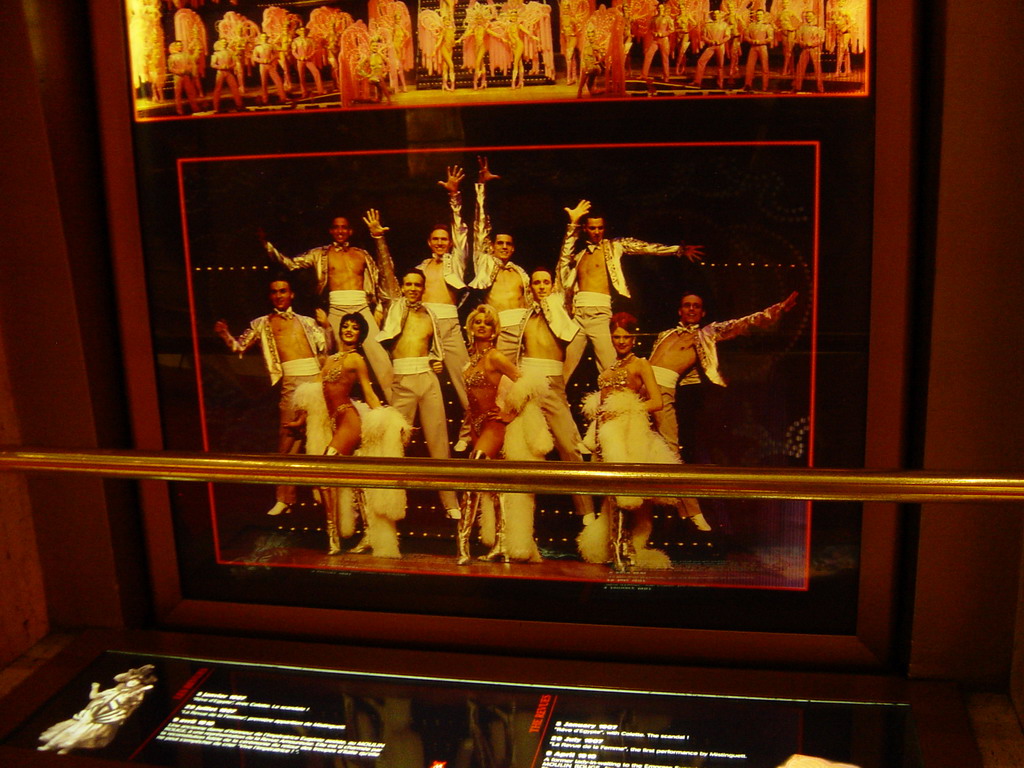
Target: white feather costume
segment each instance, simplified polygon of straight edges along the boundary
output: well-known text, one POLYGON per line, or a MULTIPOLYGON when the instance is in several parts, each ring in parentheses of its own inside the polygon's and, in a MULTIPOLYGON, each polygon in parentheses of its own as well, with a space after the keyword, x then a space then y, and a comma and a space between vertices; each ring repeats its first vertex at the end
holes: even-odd
MULTIPOLYGON (((400 557, 396 523, 405 517, 407 503, 405 490, 386 488, 368 488, 361 491, 370 546, 375 556, 395 558, 400 557)), ((412 430, 405 418, 392 407, 372 409, 361 401, 352 401, 359 412, 361 423, 361 443, 353 455, 380 457, 402 457, 412 430)), ((323 455, 334 433, 320 382, 308 382, 297 387, 294 398, 296 408, 306 412, 306 450, 308 454, 323 455)), ((356 519, 355 488, 322 488, 327 520, 328 534, 345 538, 354 535, 356 519)))
MULTIPOLYGON (((648 414, 640 397, 630 389, 616 389, 607 395, 602 403, 600 391, 591 393, 583 400, 583 414, 592 420, 585 439, 600 461, 612 463, 633 463, 680 464, 679 458, 665 440, 652 428, 648 414)), ((643 509, 648 498, 618 495, 611 503, 606 502, 603 514, 590 525, 584 528, 577 540, 583 559, 588 562, 607 563, 611 557, 611 540, 612 532, 609 518, 616 508, 630 511, 643 509)), ((647 540, 651 530, 650 515, 638 515, 633 525, 632 536, 638 566, 646 568, 668 568, 671 564, 668 556, 660 550, 647 548, 647 540)))
MULTIPOLYGON (((549 385, 546 377, 528 374, 520 377, 509 389, 506 399, 506 409, 517 414, 508 425, 504 438, 503 453, 506 459, 516 461, 542 461, 554 447, 554 442, 539 404, 539 398, 546 392, 549 385)), ((501 493, 501 502, 505 520, 506 545, 508 556, 512 561, 536 561, 541 558, 534 537, 535 496, 531 493, 501 493)), ((482 523, 482 537, 485 528, 482 523)))

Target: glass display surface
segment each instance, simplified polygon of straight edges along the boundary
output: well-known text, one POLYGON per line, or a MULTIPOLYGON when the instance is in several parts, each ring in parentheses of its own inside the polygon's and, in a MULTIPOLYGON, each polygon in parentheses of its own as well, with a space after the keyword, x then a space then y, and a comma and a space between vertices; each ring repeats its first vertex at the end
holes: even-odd
MULTIPOLYGON (((878 328, 871 291, 889 254, 875 252, 876 105, 908 50, 875 48, 876 7, 865 0, 669 3, 421 2, 231 4, 101 0, 121 13, 96 14, 108 35, 120 33, 131 63, 99 51, 101 79, 122 82, 122 113, 103 117, 125 131, 124 153, 136 177, 110 175, 117 199, 117 261, 123 316, 146 342, 126 351, 141 448, 234 453, 331 455, 630 464, 852 469, 901 428, 896 420, 869 434, 869 378, 876 332, 901 337, 902 326, 878 328)), ((446 619, 665 630, 770 633, 860 640, 868 626, 874 660, 889 653, 896 537, 893 510, 872 518, 860 504, 777 499, 645 499, 607 494, 476 494, 411 487, 384 492, 243 484, 172 483, 147 498, 147 528, 160 614, 175 621, 245 620, 247 610, 334 610, 335 630, 394 640, 388 616, 402 615, 442 643, 446 619)), ((699 643, 661 643, 665 656, 719 650, 706 636, 699 643)))
POLYGON ((329 766, 333 765, 530 768, 664 768, 684 766, 771 768, 798 754, 868 768, 913 768, 921 765, 910 707, 904 704, 734 696, 538 685, 306 669, 110 651, 103 653, 6 738, 3 745, 157 766, 329 766))

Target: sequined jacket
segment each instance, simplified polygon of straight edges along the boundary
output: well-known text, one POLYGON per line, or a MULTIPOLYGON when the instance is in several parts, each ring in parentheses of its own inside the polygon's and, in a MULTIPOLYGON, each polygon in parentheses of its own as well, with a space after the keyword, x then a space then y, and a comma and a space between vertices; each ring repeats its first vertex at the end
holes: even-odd
MULTIPOLYGON (((710 323, 702 327, 697 324, 681 324, 674 328, 663 331, 658 336, 652 348, 652 357, 660 344, 671 336, 684 333, 696 333, 695 346, 698 363, 710 382, 725 387, 727 384, 719 369, 717 343, 747 334, 754 328, 764 328, 776 324, 783 313, 783 301, 757 313, 731 320, 710 323)), ((691 368, 679 381, 680 386, 700 383, 700 375, 696 368, 691 368)))
MULTIPOLYGON (((365 261, 365 267, 363 275, 363 287, 369 307, 374 308, 383 301, 398 293, 398 285, 391 256, 382 238, 376 238, 378 257, 376 262, 365 249, 351 248, 362 253, 365 261)), ((318 246, 294 257, 285 256, 268 242, 266 246, 267 253, 271 258, 290 270, 313 268, 316 277, 318 294, 326 294, 329 274, 329 255, 332 245, 318 246)))
POLYGON ((530 275, 521 267, 511 261, 504 265, 493 253, 493 244, 490 239, 491 231, 490 219, 486 216, 484 184, 478 182, 475 186, 477 206, 474 221, 474 235, 473 254, 474 276, 469 287, 481 290, 488 290, 493 284, 499 271, 503 268, 511 269, 517 273, 522 282, 524 296, 530 296, 530 275))
MULTIPOLYGON (((241 356, 256 343, 260 343, 264 359, 273 386, 284 376, 275 338, 271 330, 270 323, 273 313, 251 320, 250 327, 232 342, 231 349, 241 356)), ((327 335, 312 317, 295 314, 295 318, 299 321, 313 354, 321 364, 328 351, 327 335)))
POLYGON ((561 289, 565 291, 567 300, 571 300, 571 293, 575 288, 579 260, 585 253, 600 249, 603 254, 611 284, 616 291, 628 299, 630 294, 622 269, 621 260, 624 255, 659 255, 682 256, 682 247, 651 243, 632 238, 606 238, 596 245, 589 244, 576 252, 577 228, 574 224, 567 228, 556 270, 561 289))

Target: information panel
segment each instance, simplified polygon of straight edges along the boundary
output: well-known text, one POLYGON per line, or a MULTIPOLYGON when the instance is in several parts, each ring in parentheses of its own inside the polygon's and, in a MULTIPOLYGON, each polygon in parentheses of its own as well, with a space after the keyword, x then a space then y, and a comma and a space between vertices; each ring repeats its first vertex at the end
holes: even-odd
POLYGON ((274 667, 106 651, 7 739, 7 745, 67 754, 74 753, 154 766, 391 766, 547 768, 665 768, 687 766, 710 768, 770 768, 798 755, 865 767, 920 766, 907 705, 847 703, 528 685, 274 667))

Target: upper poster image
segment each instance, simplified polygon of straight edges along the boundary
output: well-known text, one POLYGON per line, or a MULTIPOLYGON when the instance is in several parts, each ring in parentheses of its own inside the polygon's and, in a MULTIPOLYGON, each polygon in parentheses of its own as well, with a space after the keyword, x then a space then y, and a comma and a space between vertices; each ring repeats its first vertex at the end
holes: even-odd
POLYGON ((255 0, 126 0, 135 117, 140 121, 273 112, 597 100, 777 97, 867 96, 869 85, 869 0, 613 0, 610 6, 586 0, 480 2, 476 0, 374 0, 350 2, 285 1, 272 6, 255 0))

